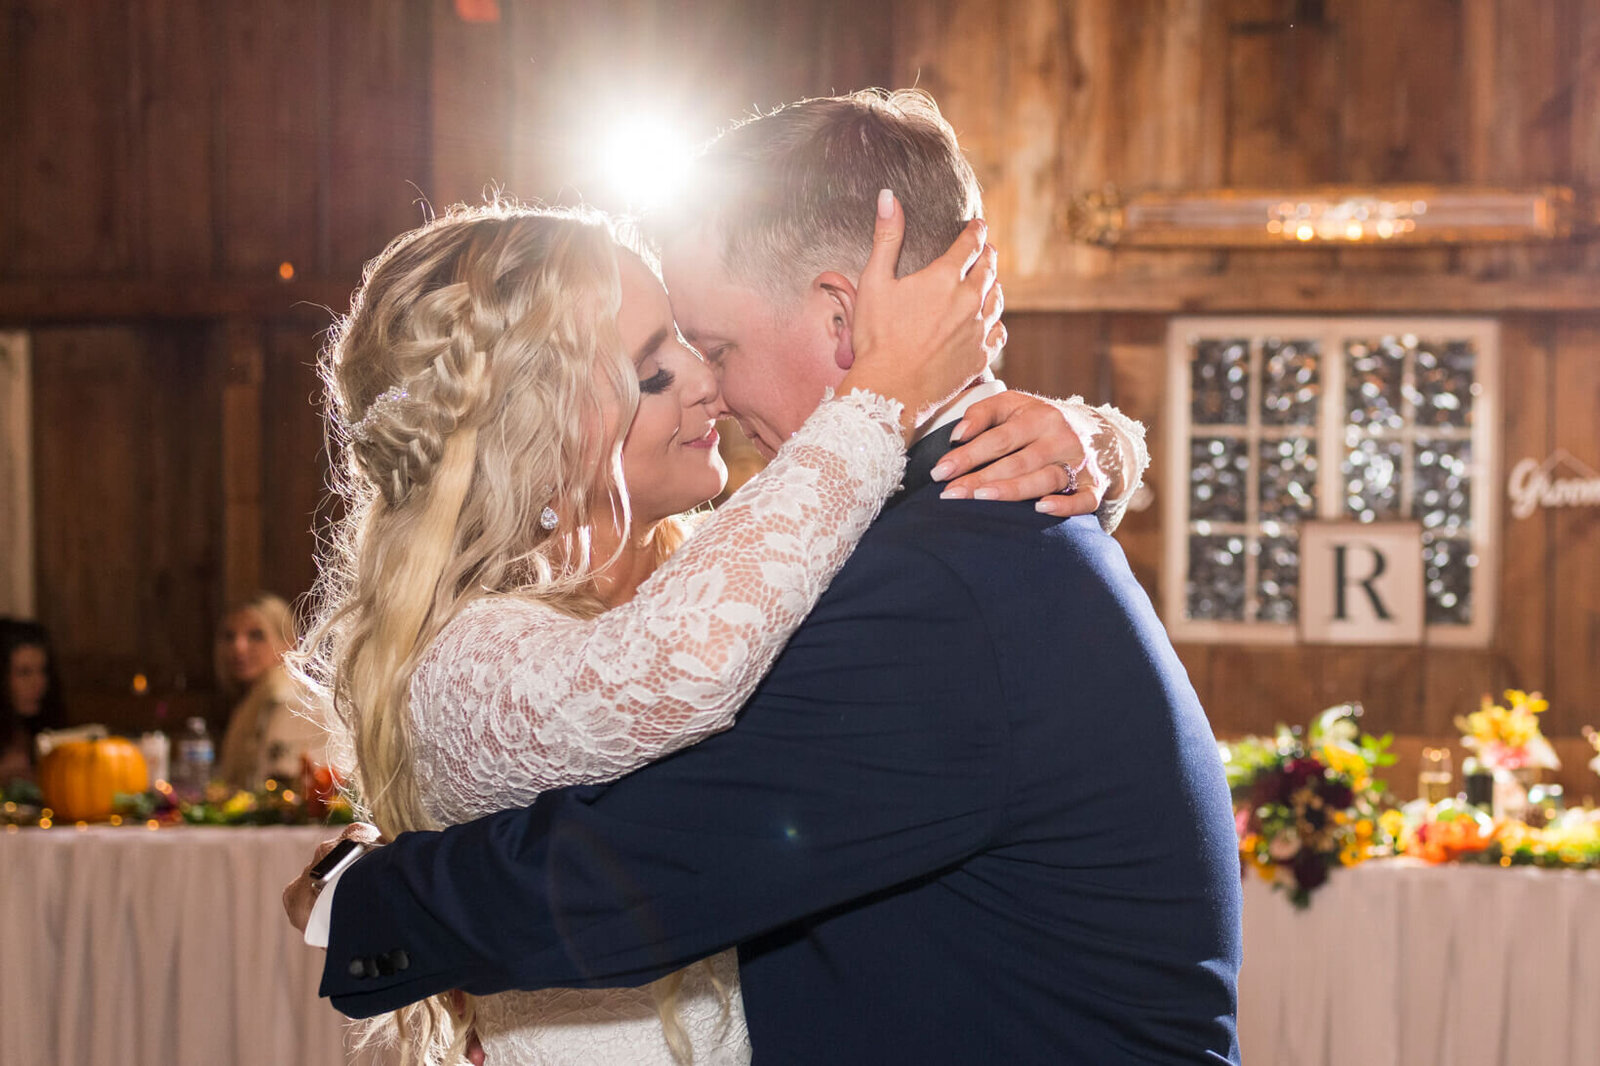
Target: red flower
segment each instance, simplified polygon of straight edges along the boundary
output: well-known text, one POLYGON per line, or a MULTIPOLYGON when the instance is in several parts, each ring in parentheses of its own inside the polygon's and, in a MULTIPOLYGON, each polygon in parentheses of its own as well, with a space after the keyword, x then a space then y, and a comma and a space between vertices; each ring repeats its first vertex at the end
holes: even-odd
POLYGON ((1350 786, 1340 781, 1328 779, 1319 788, 1319 793, 1325 805, 1332 809, 1341 809, 1348 808, 1354 802, 1354 794, 1350 786))
POLYGON ((1319 887, 1328 879, 1328 867, 1323 857, 1309 848, 1302 848, 1291 864, 1292 871, 1299 886, 1308 892, 1319 887))

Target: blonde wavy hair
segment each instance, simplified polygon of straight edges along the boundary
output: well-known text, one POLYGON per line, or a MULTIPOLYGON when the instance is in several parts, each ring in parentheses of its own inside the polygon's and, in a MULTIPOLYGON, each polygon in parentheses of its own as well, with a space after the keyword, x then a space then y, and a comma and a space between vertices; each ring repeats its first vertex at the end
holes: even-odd
MULTIPOLYGON (((422 802, 416 778, 408 689, 419 659, 449 621, 469 602, 488 593, 531 596, 575 617, 593 617, 605 608, 593 580, 590 522, 612 522, 626 535, 629 513, 620 450, 639 398, 636 374, 616 330, 621 288, 617 256, 629 238, 597 212, 539 209, 498 200, 483 207, 458 206, 396 239, 368 265, 349 312, 335 325, 321 360, 334 482, 346 512, 322 548, 314 628, 289 663, 333 728, 336 750, 354 762, 360 812, 387 836, 438 826, 422 802), (547 506, 559 517, 555 530, 544 530, 539 517, 547 506)), ((460 1061, 471 1017, 437 997, 393 1016, 403 1062, 460 1061)), ((657 994, 669 1043, 677 1055, 688 1047, 672 1006, 675 982, 657 994)), ((663 521, 654 531, 656 551, 664 558, 682 538, 676 523, 663 521)))

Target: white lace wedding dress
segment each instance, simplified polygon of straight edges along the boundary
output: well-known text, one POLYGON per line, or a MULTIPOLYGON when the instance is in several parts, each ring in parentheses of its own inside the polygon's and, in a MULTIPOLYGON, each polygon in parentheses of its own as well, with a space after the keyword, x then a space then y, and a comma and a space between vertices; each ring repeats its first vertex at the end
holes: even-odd
MULTIPOLYGON (((734 495, 627 603, 590 620, 577 620, 531 600, 501 594, 474 601, 447 625, 420 663, 410 689, 420 789, 429 814, 447 825, 532 802, 543 789, 610 781, 726 728, 901 480, 905 457, 894 406, 877 397, 854 393, 824 402, 763 473, 734 495)), ((653 991, 648 988, 512 992, 478 999, 478 1029, 492 1066, 673 1066, 653 991)), ((691 1043, 696 1066, 748 1063, 751 1055, 732 950, 685 970, 675 1014, 691 1043)))

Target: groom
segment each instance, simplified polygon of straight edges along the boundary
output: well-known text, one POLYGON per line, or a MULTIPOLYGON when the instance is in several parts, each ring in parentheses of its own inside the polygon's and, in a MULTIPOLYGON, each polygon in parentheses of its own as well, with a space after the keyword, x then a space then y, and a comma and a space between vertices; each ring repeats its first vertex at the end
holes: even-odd
MULTIPOLYGON (((1059 521, 1027 505, 943 500, 933 476, 967 404, 1000 388, 986 383, 956 401, 911 451, 903 492, 890 501, 730 730, 610 785, 547 792, 533 805, 437 833, 409 833, 348 867, 333 890, 323 990, 344 1013, 367 1017, 456 987, 476 994, 550 986, 642 984, 736 943, 750 1037, 760 1064, 1236 1063, 1235 982, 1241 954, 1239 874, 1227 790, 1207 721, 1160 624, 1116 544, 1088 516, 1059 521)), ((977 186, 948 125, 924 96, 898 94, 805 101, 729 131, 709 153, 710 186, 700 209, 662 231, 663 267, 678 321, 718 370, 726 402, 762 449, 775 450, 850 364, 854 287, 871 245, 872 204, 880 187, 894 189, 907 207, 902 272, 935 259, 979 208, 977 186)))

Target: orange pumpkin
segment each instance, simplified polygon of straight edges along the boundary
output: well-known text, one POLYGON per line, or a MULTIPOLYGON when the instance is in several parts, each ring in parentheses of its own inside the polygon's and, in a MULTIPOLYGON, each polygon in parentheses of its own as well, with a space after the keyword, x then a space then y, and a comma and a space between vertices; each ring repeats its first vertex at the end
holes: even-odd
POLYGON ((127 739, 113 738, 65 742, 52 749, 40 764, 38 779, 46 804, 52 809, 58 822, 94 821, 108 818, 113 812, 113 799, 116 794, 144 792, 149 786, 148 770, 143 754, 127 739))

